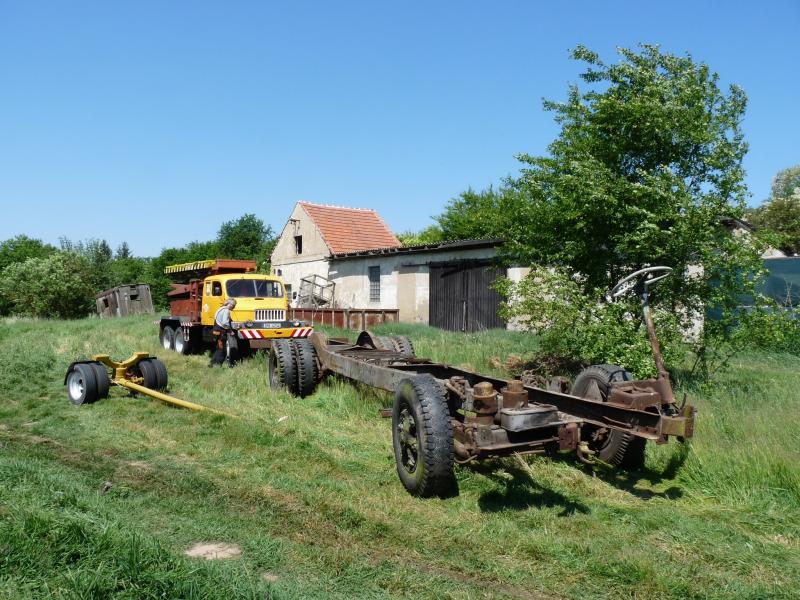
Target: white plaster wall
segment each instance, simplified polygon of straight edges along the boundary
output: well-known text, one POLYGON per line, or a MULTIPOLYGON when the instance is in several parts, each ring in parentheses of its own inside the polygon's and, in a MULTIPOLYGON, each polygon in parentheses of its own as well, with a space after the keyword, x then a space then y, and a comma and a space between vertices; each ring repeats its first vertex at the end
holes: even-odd
POLYGON ((473 249, 393 255, 378 255, 346 259, 331 259, 329 270, 329 277, 336 282, 335 305, 340 308, 371 308, 400 309, 400 321, 427 324, 429 319, 429 303, 430 291, 428 262, 444 262, 453 260, 491 258, 497 254, 494 248, 473 249), (381 266, 381 301, 370 301, 368 271, 369 266, 381 266), (413 295, 406 289, 399 291, 401 280, 403 285, 414 285, 413 295), (402 269, 403 276, 399 277, 402 269))
POLYGON ((318 229, 299 202, 294 208, 280 236, 271 256, 271 266, 273 274, 280 274, 286 284, 291 286, 293 292, 299 292, 301 278, 313 275, 320 275, 328 278, 328 257, 330 253, 328 247, 318 229), (294 236, 301 235, 303 239, 302 255, 296 254, 294 236))

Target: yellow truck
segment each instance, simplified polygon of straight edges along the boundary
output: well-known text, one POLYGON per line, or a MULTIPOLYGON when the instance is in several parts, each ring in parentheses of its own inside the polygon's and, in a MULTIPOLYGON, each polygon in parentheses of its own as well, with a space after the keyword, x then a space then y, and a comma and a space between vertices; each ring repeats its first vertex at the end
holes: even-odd
POLYGON ((214 342, 213 329, 215 313, 229 297, 238 302, 231 315, 239 356, 247 354, 250 349, 269 348, 274 340, 307 338, 314 329, 300 321, 288 319, 288 301, 282 280, 276 276, 256 273, 256 262, 251 260, 213 259, 166 266, 165 271, 173 280, 173 290, 167 293, 170 300, 170 316, 160 318, 159 333, 162 346, 182 354, 188 354, 210 348, 214 342))

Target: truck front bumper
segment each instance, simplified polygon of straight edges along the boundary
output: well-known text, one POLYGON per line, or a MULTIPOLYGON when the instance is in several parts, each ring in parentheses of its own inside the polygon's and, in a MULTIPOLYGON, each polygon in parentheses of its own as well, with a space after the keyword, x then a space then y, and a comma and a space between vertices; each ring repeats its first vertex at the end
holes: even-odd
POLYGON ((272 339, 301 338, 307 338, 313 331, 313 327, 307 325, 301 322, 291 321, 285 321, 281 322, 256 322, 236 323, 237 338, 248 342, 252 348, 268 347, 272 339))

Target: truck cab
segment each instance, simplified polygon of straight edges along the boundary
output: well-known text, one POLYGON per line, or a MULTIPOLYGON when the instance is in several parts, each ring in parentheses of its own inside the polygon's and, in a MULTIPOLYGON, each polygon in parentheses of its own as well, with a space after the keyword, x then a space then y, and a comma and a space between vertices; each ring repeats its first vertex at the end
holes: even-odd
POLYGON ((214 259, 167 266, 164 271, 173 278, 173 290, 168 293, 170 300, 170 316, 160 320, 160 338, 163 346, 186 354, 208 345, 214 341, 213 330, 215 314, 226 300, 235 299, 237 304, 230 317, 242 352, 252 348, 268 348, 273 339, 308 337, 314 330, 300 321, 289 319, 288 300, 283 282, 280 277, 256 272, 256 261, 225 259, 214 259))

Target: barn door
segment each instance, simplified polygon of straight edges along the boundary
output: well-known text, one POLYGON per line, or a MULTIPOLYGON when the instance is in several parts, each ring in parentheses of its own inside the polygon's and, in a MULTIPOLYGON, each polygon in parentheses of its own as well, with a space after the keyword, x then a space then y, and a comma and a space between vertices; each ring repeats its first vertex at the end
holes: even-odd
POLYGON ((497 277, 505 274, 504 270, 484 261, 461 261, 448 263, 430 264, 430 287, 429 324, 446 330, 471 332, 504 327, 504 323, 498 314, 501 298, 491 285, 497 277))

